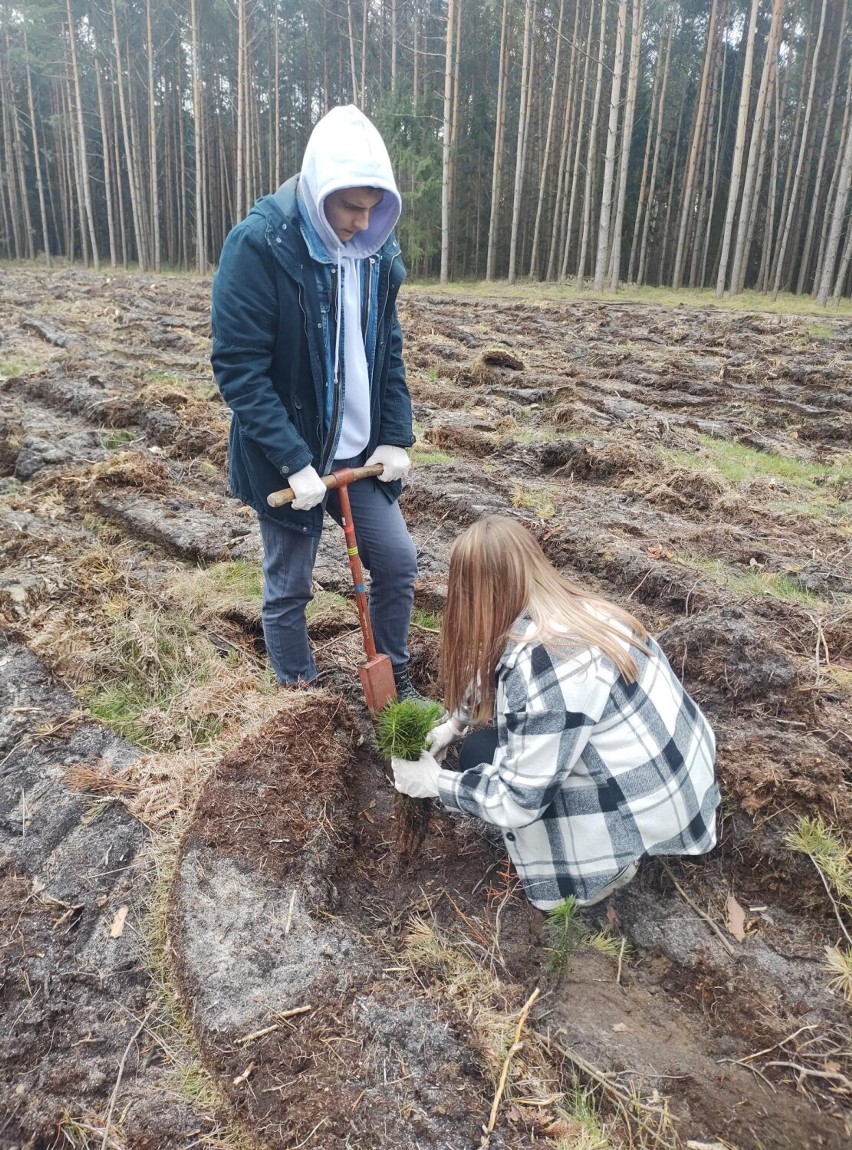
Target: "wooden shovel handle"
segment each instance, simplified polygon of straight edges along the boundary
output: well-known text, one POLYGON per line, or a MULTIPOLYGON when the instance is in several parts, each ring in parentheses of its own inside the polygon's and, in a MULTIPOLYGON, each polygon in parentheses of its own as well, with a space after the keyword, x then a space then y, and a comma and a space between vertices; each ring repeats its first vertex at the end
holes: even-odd
MULTIPOLYGON (((341 487, 366 477, 374 477, 380 475, 383 470, 382 464, 373 464, 375 465, 341 469, 322 477, 322 481, 328 489, 341 487)), ((267 496, 267 502, 272 507, 280 507, 290 503, 297 497, 291 488, 286 488, 281 490, 273 492, 267 496)))

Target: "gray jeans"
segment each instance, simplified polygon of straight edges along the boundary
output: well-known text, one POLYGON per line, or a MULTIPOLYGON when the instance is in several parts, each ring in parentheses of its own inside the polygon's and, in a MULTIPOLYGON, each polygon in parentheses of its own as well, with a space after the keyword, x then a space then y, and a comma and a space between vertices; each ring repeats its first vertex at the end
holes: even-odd
MULTIPOLYGON (((416 550, 397 503, 391 502, 380 489, 380 481, 368 478, 349 485, 349 495, 362 565, 370 572, 369 602, 371 623, 377 650, 389 656, 395 671, 404 667, 409 660, 408 637, 417 566, 416 550)), ((320 538, 303 535, 269 519, 260 518, 260 529, 264 552, 262 618, 264 637, 270 661, 280 684, 312 681, 317 673, 309 642, 305 611, 312 598, 313 570, 320 538)), ((338 494, 330 490, 324 507, 337 523, 341 522, 338 494)), ((342 534, 340 538, 341 563, 348 563, 342 534)), ((347 461, 335 461, 334 468, 352 465, 347 461)))

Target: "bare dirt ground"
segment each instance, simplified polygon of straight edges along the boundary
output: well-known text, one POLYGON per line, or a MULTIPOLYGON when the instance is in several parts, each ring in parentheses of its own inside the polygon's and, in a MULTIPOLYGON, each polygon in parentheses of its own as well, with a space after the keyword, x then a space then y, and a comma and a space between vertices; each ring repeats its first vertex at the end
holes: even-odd
POLYGON ((609 940, 609 954, 586 946, 557 971, 543 916, 524 901, 497 845, 476 825, 436 809, 421 850, 404 858, 395 845, 398 814, 357 684, 360 640, 340 533, 330 525, 321 548, 311 632, 327 681, 321 691, 279 693, 265 668, 258 614, 259 541, 254 516, 228 496, 224 476, 227 416, 207 366, 209 279, 4 267, 0 276, 0 542, 0 1148, 338 1147, 342 1148, 590 1147, 564 1097, 581 1086, 600 1103, 612 1146, 840 1149, 852 1138, 851 1009, 826 969, 826 948, 847 944, 851 910, 786 838, 803 818, 820 819, 849 843, 852 664, 852 392, 852 330, 840 320, 595 301, 530 303, 405 289, 401 309, 419 442, 403 506, 421 557, 412 670, 421 688, 439 698, 435 648, 450 543, 460 528, 490 510, 521 517, 565 574, 632 608, 654 632, 717 730, 723 802, 720 847, 705 860, 644 863, 634 884, 582 920, 609 940))

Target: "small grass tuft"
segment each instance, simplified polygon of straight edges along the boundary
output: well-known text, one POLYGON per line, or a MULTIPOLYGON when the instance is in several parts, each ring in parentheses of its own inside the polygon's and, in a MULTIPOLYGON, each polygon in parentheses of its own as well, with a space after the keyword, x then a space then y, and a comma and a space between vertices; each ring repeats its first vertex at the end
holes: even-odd
POLYGON ((446 452, 414 444, 410 450, 411 457, 414 465, 419 466, 446 465, 455 462, 455 457, 446 452))
POLYGON ((844 999, 848 1004, 852 1005, 852 947, 843 948, 838 947, 825 947, 826 955, 825 968, 832 977, 829 983, 829 989, 842 992, 844 999))
POLYGON ((237 614, 251 619, 259 614, 263 581, 261 561, 251 560, 234 560, 213 564, 205 568, 190 566, 183 568, 172 577, 170 590, 181 605, 193 618, 200 619, 237 614))
POLYGON ((411 624, 420 629, 436 633, 440 632, 441 624, 441 616, 435 613, 420 609, 415 609, 412 613, 411 624))
POLYGON ((791 849, 807 854, 844 905, 848 911, 852 911, 852 860, 849 848, 835 829, 827 826, 821 818, 800 818, 796 829, 788 834, 787 843, 791 849))
POLYGON ((531 510, 539 519, 548 519, 553 518, 556 512, 555 504, 549 493, 540 488, 517 487, 512 497, 511 504, 515 508, 531 510))
POLYGON ((621 1150, 623 1144, 620 1139, 614 1140, 609 1133, 600 1113, 599 1105, 593 1091, 578 1085, 565 1096, 564 1104, 557 1108, 557 1118, 549 1132, 554 1139, 551 1144, 552 1150, 621 1150))
POLYGON ((14 360, 6 360, 0 359, 0 378, 10 378, 22 376, 26 373, 27 369, 22 362, 14 360))
POLYGON ((106 431, 101 434, 101 443, 104 448, 110 450, 119 450, 124 448, 135 441, 138 436, 125 430, 118 429, 116 430, 106 431))

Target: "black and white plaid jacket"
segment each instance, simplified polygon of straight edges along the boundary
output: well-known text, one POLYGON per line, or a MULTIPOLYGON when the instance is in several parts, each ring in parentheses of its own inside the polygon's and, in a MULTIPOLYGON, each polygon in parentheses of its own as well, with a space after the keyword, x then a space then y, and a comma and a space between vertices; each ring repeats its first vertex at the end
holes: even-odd
POLYGON ((635 683, 627 683, 609 658, 595 647, 562 654, 539 641, 508 641, 496 671, 496 718, 499 744, 493 760, 460 774, 442 769, 438 781, 443 804, 502 828, 506 847, 533 905, 549 910, 571 894, 582 902, 591 901, 626 868, 646 855, 699 855, 712 849, 716 842, 715 813, 720 797, 714 774, 715 738, 706 718, 681 685, 657 643, 649 639, 650 656, 631 646, 639 672, 635 683))

